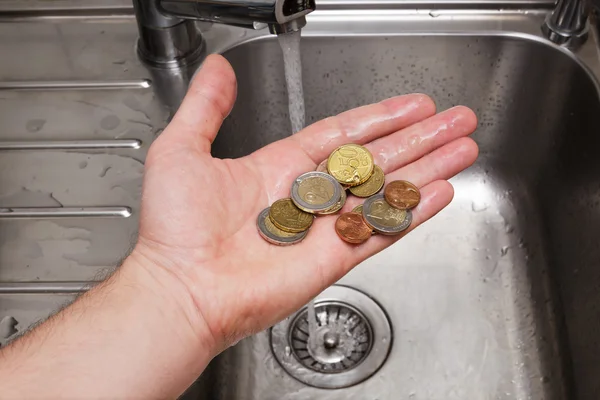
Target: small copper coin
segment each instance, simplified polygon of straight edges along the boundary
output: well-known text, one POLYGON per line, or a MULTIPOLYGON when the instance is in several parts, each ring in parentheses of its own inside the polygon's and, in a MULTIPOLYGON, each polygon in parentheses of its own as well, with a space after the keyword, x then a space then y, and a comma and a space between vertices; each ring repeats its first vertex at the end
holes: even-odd
POLYGON ((393 207, 402 210, 412 209, 417 206, 420 200, 420 192, 418 188, 410 182, 401 180, 391 181, 385 188, 384 193, 386 201, 393 207))
MULTIPOLYGON (((363 213, 363 204, 359 204, 350 211, 353 213, 357 213, 361 215, 362 217, 363 213)), ((376 231, 372 230, 372 235, 376 235, 377 233, 376 231)), ((365 223, 371 228, 372 228, 366 221, 365 219, 365 223)), ((363 219, 364 221, 364 216, 363 219)))
POLYGON ((372 230, 365 222, 361 214, 350 212, 349 213, 345 213, 339 216, 335 224, 335 228, 336 232, 341 239, 349 243, 355 244, 359 244, 364 242, 372 236, 372 230))
POLYGON ((327 159, 323 161, 317 166, 316 171, 319 172, 328 173, 327 166, 327 161, 328 161, 327 159))

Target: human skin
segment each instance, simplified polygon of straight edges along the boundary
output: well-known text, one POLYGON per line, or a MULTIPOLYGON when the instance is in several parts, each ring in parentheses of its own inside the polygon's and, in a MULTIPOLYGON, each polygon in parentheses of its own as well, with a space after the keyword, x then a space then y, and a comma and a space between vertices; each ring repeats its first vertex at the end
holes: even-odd
MULTIPOLYGON (((0 398, 176 398, 199 376, 214 356, 244 337, 267 328, 294 312, 361 262, 394 243, 444 208, 453 198, 453 188, 447 180, 472 164, 478 155, 477 145, 468 136, 477 128, 476 116, 466 107, 456 107, 436 114, 434 102, 422 93, 399 96, 324 119, 291 136, 238 159, 214 159, 210 154, 211 144, 235 100, 236 82, 232 68, 223 57, 211 54, 196 75, 186 97, 173 120, 151 147, 146 160, 138 242, 131 254, 110 278, 77 299, 74 303, 0 351, 0 398), (385 173, 387 182, 397 179, 409 180, 421 189, 421 202, 413 211, 413 224, 400 236, 377 235, 360 245, 350 245, 336 236, 334 226, 337 215, 317 217, 304 242, 286 248, 265 242, 256 231, 256 216, 277 199, 287 197, 294 177, 312 170, 338 146, 348 143, 365 144, 385 173)), ((350 196, 342 212, 349 211, 363 200, 350 196)))

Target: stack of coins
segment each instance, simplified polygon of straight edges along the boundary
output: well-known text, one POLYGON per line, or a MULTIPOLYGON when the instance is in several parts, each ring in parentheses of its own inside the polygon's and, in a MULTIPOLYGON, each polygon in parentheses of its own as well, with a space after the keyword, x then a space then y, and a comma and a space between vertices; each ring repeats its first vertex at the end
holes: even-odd
POLYGON ((407 181, 393 181, 385 189, 383 194, 379 194, 385 183, 385 177, 381 168, 374 163, 372 155, 365 147, 354 144, 346 144, 333 151, 328 159, 319 164, 316 170, 302 174, 293 182, 290 197, 278 200, 259 214, 257 221, 258 231, 263 238, 270 243, 283 246, 298 243, 305 238, 316 216, 334 214, 342 209, 347 199, 346 189, 354 196, 366 198, 365 202, 352 210, 339 216, 335 225, 336 233, 346 242, 357 244, 362 243, 375 233, 390 235, 398 234, 407 229, 412 221, 412 214, 410 210, 418 204, 420 197, 419 189, 407 181))

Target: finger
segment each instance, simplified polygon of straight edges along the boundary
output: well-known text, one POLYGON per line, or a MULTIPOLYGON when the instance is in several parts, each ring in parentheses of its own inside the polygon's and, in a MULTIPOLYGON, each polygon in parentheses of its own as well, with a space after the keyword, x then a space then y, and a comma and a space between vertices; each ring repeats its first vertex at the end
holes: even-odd
POLYGON ((473 164, 477 158, 478 154, 478 147, 475 141, 468 137, 464 137, 455 140, 439 148, 419 159, 387 175, 386 176, 386 182, 390 182, 394 180, 407 180, 419 187, 436 180, 447 179, 452 177, 473 164))
MULTIPOLYGON (((396 180, 407 180, 414 184, 418 187, 422 187, 434 181, 449 179, 473 164, 477 158, 478 154, 478 145, 470 138, 464 137, 455 140, 441 147, 426 155, 418 160, 390 173, 386 174, 385 179, 386 184, 396 180)), ((342 212, 346 212, 363 203, 365 199, 349 196, 342 212)))
POLYGON ((316 165, 328 156, 336 148, 344 144, 351 143, 363 144, 411 125, 428 117, 435 114, 435 104, 429 97, 423 94, 411 94, 391 98, 381 102, 353 109, 315 123, 287 139, 301 148, 316 165))
POLYGON ((227 60, 219 55, 210 55, 205 60, 193 80, 181 105, 169 126, 163 134, 169 137, 172 142, 182 145, 195 147, 204 152, 209 152, 212 143, 224 119, 230 112, 234 104, 237 90, 236 78, 233 69, 227 60))
POLYGON ((435 115, 395 133, 371 142, 366 145, 373 155, 375 163, 381 167, 386 174, 418 159, 436 149, 456 139, 473 133, 477 125, 477 119, 474 113, 469 108, 458 106, 435 115))

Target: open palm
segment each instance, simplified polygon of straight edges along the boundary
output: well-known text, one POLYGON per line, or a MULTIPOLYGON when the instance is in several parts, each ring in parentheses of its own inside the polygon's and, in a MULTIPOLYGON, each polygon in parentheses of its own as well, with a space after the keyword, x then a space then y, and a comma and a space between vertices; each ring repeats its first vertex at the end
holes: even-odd
MULTIPOLYGON (((364 144, 373 154, 375 161, 386 173, 386 182, 397 179, 409 180, 421 188, 422 200, 413 213, 412 229, 436 214, 452 200, 453 188, 446 180, 472 164, 479 153, 475 142, 467 137, 476 128, 476 117, 468 108, 457 107, 435 115, 435 105, 427 96, 419 94, 401 96, 349 111, 313 124, 297 134, 268 146, 240 159, 215 159, 210 154, 210 147, 222 122, 233 106, 236 92, 235 74, 226 60, 218 55, 208 57, 193 83, 177 115, 149 151, 144 182, 139 241, 136 250, 159 268, 165 268, 178 278, 188 291, 218 346, 222 348, 249 334, 262 330, 289 315, 368 257, 390 245, 401 237, 374 236, 362 245, 350 245, 340 240, 333 229, 337 215, 317 217, 304 242, 288 247, 278 247, 265 242, 257 232, 256 219, 260 211, 278 199, 288 197, 292 181, 300 174, 312 170, 338 146, 348 143, 364 144)), ((350 197, 342 213, 363 201, 350 197)))

